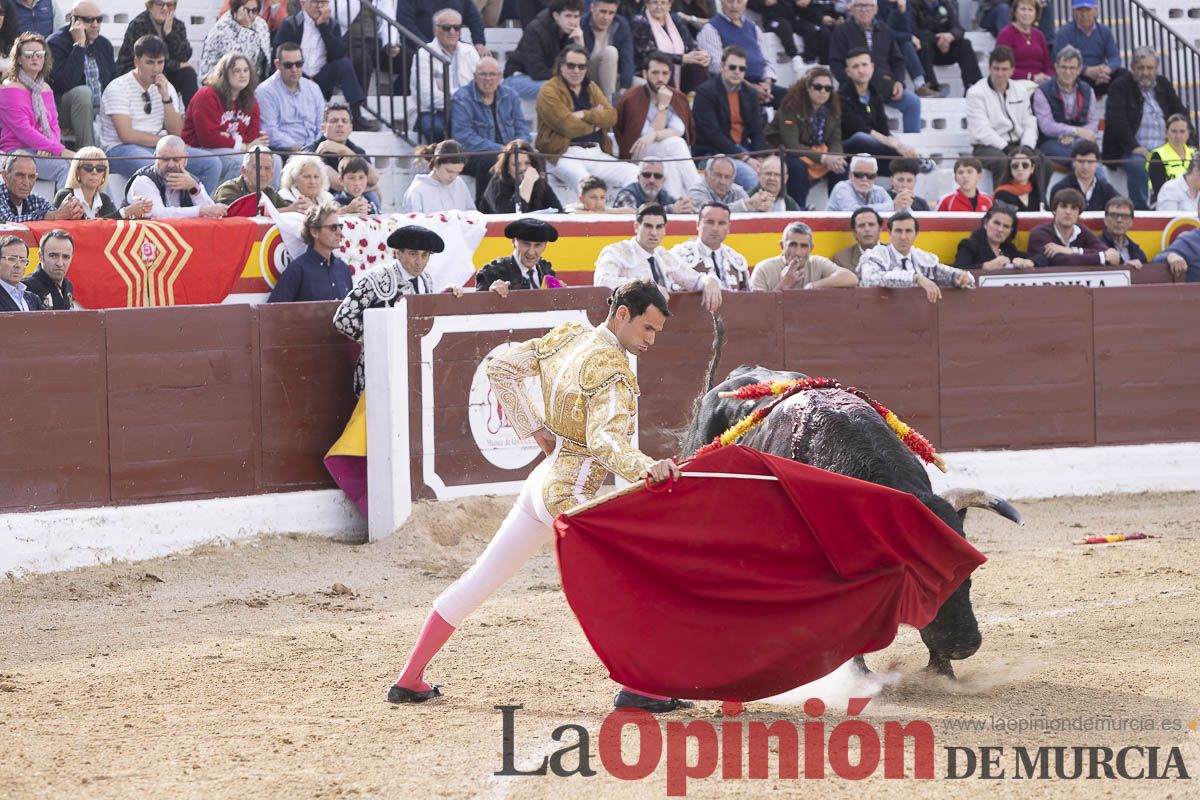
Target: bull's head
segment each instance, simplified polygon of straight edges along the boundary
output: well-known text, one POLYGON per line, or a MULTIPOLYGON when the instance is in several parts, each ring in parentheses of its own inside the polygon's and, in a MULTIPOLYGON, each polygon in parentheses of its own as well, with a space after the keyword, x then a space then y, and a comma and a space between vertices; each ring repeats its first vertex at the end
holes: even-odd
MULTIPOLYGON (((928 669, 942 675, 953 678, 955 673, 950 661, 968 658, 977 651, 982 641, 970 598, 971 579, 964 581, 939 610, 934 620, 919 631, 930 653, 928 669)), ((1023 526, 1023 519, 1021 513, 1003 498, 977 489, 951 489, 939 496, 935 495, 926 503, 941 519, 965 537, 963 523, 968 508, 975 507, 987 509, 1023 526)))

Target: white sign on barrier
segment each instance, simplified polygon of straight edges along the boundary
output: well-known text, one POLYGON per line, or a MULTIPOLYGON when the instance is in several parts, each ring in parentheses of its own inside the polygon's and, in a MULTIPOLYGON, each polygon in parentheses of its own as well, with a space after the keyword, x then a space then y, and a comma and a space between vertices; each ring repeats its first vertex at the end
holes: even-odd
POLYGON ((1126 270, 1110 270, 1105 271, 1071 272, 1059 273, 1055 272, 987 274, 978 276, 977 282, 979 287, 1000 286, 1075 286, 1098 287, 1126 287, 1131 285, 1130 273, 1126 270))

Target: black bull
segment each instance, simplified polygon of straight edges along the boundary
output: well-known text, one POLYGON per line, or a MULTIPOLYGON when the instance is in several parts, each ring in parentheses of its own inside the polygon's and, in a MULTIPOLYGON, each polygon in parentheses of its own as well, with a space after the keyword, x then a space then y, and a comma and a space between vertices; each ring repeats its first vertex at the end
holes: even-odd
MULTIPOLYGON (((968 506, 987 508, 1021 525, 1021 514, 1004 499, 976 490, 952 490, 943 495, 935 494, 925 468, 872 407, 856 396, 841 390, 803 391, 780 404, 761 425, 744 436, 738 443, 775 455, 912 494, 950 527, 965 537, 963 522, 968 506)), ((683 453, 690 455, 761 405, 774 399, 740 400, 719 397, 719 393, 753 383, 787 380, 808 377, 799 373, 773 371, 760 367, 741 366, 730 373, 725 381, 701 396, 683 442, 683 453)), ((982 640, 970 599, 971 579, 966 579, 939 610, 935 619, 919 631, 930 655, 928 668, 946 676, 954 676, 951 660, 968 658, 978 650, 982 640)))

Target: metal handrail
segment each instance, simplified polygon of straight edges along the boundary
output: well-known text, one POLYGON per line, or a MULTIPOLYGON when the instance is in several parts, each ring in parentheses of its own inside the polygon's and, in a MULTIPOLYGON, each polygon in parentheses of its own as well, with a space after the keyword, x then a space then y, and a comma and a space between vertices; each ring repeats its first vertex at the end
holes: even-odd
MULTIPOLYGON (((1155 50, 1160 59, 1160 73, 1172 82, 1182 102, 1191 114, 1194 129, 1200 119, 1200 49, 1179 35, 1166 20, 1138 0, 1099 0, 1097 7, 1098 19, 1112 30, 1123 63, 1128 67, 1133 51, 1139 46, 1147 46, 1155 50)), ((1063 24, 1072 19, 1071 0, 1053 0, 1057 17, 1063 24)), ((1182 8, 1188 4, 1180 0, 1182 8)))
MULTIPOLYGON (((445 102, 443 111, 446 137, 450 137, 450 59, 429 47, 421 37, 369 2, 360 2, 360 13, 373 16, 375 30, 384 32, 384 40, 399 45, 399 54, 394 58, 381 47, 359 48, 357 37, 349 37, 351 61, 367 95, 364 107, 410 145, 417 145, 416 121, 422 111, 422 98, 432 96, 434 75, 423 67, 434 59, 442 64, 441 88, 445 102), (371 91, 370 78, 374 74, 375 90, 371 91), (413 92, 412 87, 423 87, 422 91, 413 92), (425 52, 426 57, 416 57, 425 52)), ((341 20, 349 20, 349 0, 334 0, 335 15, 341 20)), ((346 34, 353 19, 343 26, 346 34)))

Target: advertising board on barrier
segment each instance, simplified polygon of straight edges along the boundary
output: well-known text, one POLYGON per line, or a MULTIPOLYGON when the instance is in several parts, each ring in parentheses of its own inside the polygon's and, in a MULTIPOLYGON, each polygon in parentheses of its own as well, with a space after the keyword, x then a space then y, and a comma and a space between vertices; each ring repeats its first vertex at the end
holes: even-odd
POLYGON ((1132 285, 1129 270, 1108 270, 1104 271, 1070 272, 1044 272, 985 274, 978 276, 978 287, 1013 286, 1083 286, 1096 288, 1107 287, 1127 287, 1132 285))

